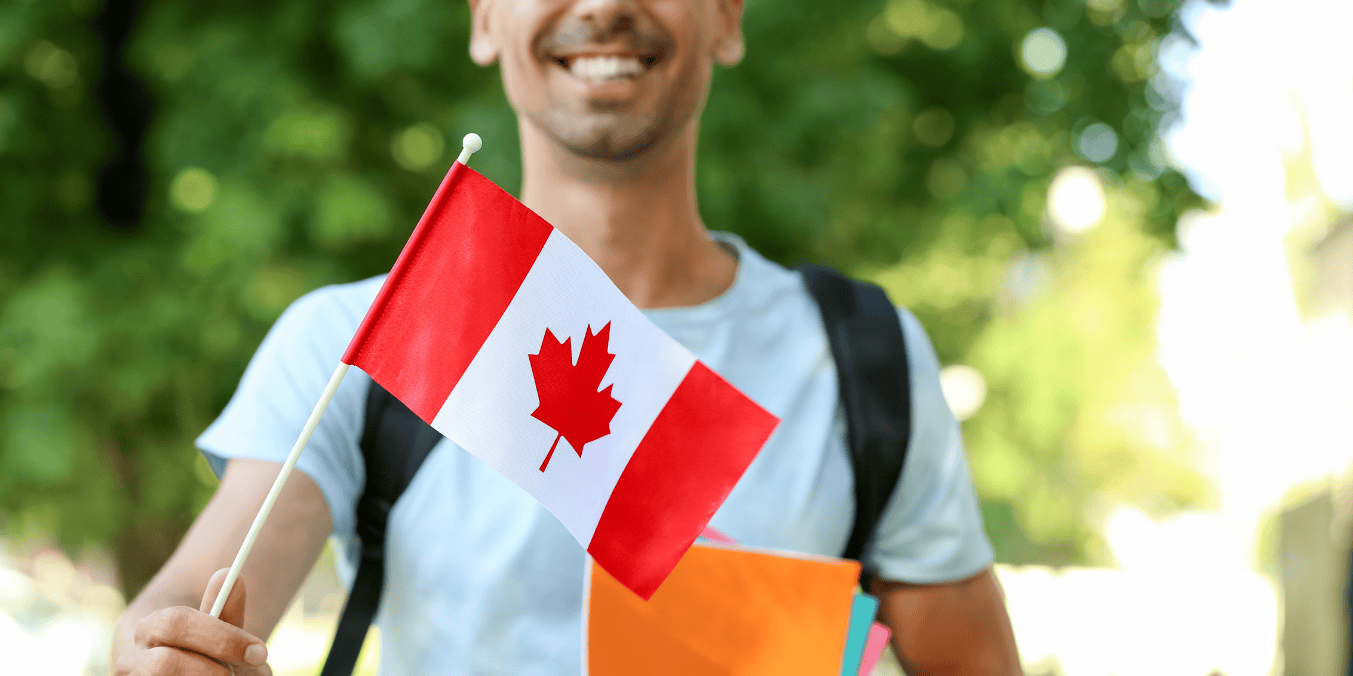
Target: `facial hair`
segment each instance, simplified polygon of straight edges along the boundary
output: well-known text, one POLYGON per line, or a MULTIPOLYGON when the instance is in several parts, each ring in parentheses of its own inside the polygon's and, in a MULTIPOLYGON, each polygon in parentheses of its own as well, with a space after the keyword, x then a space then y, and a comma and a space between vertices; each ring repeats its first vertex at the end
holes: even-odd
MULTIPOLYGON (((529 120, 568 150, 583 157, 615 162, 625 161, 641 155, 685 121, 673 101, 665 101, 653 111, 634 111, 629 103, 592 100, 583 102, 581 110, 550 95, 541 111, 524 111, 529 120)), ((574 53, 595 45, 623 45, 631 52, 661 61, 671 56, 673 40, 670 34, 654 23, 629 14, 621 14, 608 26, 575 17, 566 17, 536 38, 533 51, 537 58, 548 59, 551 54, 574 53)), ((690 86, 684 76, 668 98, 679 98, 681 87, 690 86)))

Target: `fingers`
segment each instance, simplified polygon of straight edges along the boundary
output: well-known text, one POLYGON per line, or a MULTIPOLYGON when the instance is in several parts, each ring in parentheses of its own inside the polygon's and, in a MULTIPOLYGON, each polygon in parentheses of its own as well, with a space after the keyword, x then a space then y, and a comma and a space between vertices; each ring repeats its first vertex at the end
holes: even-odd
POLYGON ((267 664, 258 667, 226 666, 196 653, 165 646, 123 654, 114 667, 114 676, 274 676, 270 668, 267 664))
POLYGON ((119 663, 117 672, 140 676, 161 675, 214 676, 271 676, 271 671, 266 664, 267 650, 262 640, 241 629, 244 618, 245 588, 242 580, 238 580, 231 590, 220 618, 214 618, 208 613, 222 587, 228 571, 220 570, 212 577, 204 594, 200 610, 182 606, 161 609, 144 617, 137 623, 134 640, 139 650, 130 664, 119 663))
MULTIPOLYGON (((221 663, 245 666, 260 666, 266 661, 267 651, 262 640, 242 630, 199 611, 183 606, 158 610, 144 618, 136 626, 135 641, 138 646, 148 649, 163 647, 191 651, 221 663)), ((147 673, 178 673, 171 671, 147 673)), ((179 658, 162 657, 166 660, 179 658)))
POLYGON ((129 676, 160 676, 164 675, 185 676, 232 676, 230 668, 198 654, 165 646, 148 649, 141 654, 134 668, 128 672, 129 676))
MULTIPOLYGON (((245 584, 243 578, 238 578, 233 586, 220 615, 221 620, 237 627, 243 627, 246 592, 245 584)), ((220 569, 210 579, 204 593, 200 608, 203 613, 209 613, 214 604, 228 574, 228 569, 220 569)))
MULTIPOLYGON (((234 662, 234 676, 272 676, 272 671, 266 663, 267 651, 265 644, 260 642, 246 647, 243 662, 234 662)), ((220 620, 237 627, 243 627, 245 615, 246 586, 243 578, 238 578, 233 586, 220 615, 220 620)), ((214 573, 205 590, 199 610, 208 614, 214 604, 228 574, 229 569, 222 569, 214 573)))

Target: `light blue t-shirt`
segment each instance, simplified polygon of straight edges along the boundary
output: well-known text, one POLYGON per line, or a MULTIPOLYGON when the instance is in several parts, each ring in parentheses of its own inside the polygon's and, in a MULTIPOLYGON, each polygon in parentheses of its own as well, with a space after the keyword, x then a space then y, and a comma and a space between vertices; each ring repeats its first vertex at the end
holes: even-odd
MULTIPOLYGON (((575 676, 580 672, 582 581, 586 553, 563 526, 532 497, 445 438, 434 449, 389 517, 385 591, 376 622, 382 631, 382 675, 450 675, 575 676)), ((661 329, 783 421, 710 523, 744 545, 836 556, 844 550, 854 516, 853 485, 834 365, 819 314, 799 274, 766 260, 735 237, 719 234, 739 252, 736 281, 724 294, 700 306, 644 311, 661 329)), ((919 583, 949 581, 970 576, 991 564, 992 550, 983 530, 958 426, 940 391, 937 358, 921 326, 909 312, 901 311, 912 389, 912 434, 903 476, 864 556, 885 579, 919 583)), ((317 290, 295 302, 280 318, 260 346, 226 409, 197 441, 219 475, 230 457, 283 461, 381 283, 381 277, 317 290)), ((343 382, 296 466, 319 486, 329 506, 344 579, 350 583, 356 563, 355 507, 365 480, 359 445, 369 377, 353 368, 343 382)))

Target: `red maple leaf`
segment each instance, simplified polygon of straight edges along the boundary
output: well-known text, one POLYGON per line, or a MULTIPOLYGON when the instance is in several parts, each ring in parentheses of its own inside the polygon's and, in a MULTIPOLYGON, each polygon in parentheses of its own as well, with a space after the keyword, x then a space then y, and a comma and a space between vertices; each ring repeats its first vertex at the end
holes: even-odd
POLYGON ((558 435, 540 467, 544 472, 561 437, 565 438, 581 458, 583 445, 611 433, 609 424, 622 404, 611 397, 612 385, 598 391, 600 383, 614 358, 608 349, 610 323, 608 323, 595 335, 589 325, 582 344, 577 364, 572 363, 571 337, 561 343, 547 328, 538 354, 528 355, 540 403, 531 415, 557 431, 558 435))

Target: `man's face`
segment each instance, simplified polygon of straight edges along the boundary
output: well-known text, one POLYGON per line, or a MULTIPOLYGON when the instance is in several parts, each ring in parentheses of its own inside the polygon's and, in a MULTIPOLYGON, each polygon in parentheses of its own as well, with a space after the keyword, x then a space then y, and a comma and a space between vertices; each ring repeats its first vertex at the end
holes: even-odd
POLYGON ((704 103, 714 60, 731 65, 740 59, 742 47, 740 32, 741 0, 471 0, 475 26, 470 53, 482 65, 499 60, 507 96, 519 115, 575 154, 619 162, 639 155, 662 140, 677 136, 691 123, 704 103))

